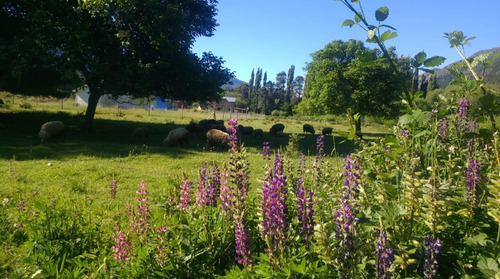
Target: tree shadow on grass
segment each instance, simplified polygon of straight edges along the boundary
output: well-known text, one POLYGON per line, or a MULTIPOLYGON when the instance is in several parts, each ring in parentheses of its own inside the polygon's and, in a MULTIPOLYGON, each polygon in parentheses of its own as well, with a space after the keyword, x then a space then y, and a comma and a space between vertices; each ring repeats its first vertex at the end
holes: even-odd
MULTIPOLYGON (((70 158, 82 155, 103 158, 123 157, 140 154, 159 154, 173 158, 180 159, 191 154, 206 151, 206 139, 203 133, 190 137, 187 146, 164 147, 163 142, 169 131, 175 128, 185 126, 172 123, 152 123, 133 121, 98 119, 94 120, 94 131, 90 133, 81 133, 78 128, 83 119, 83 115, 74 115, 61 112, 57 113, 25 111, 12 113, 6 112, 0 112, 0 159, 7 159, 25 160, 38 159, 61 159, 70 158), (39 129, 42 124, 52 120, 59 120, 64 122, 67 127, 65 134, 42 144, 38 136, 39 129), (140 126, 147 127, 149 131, 149 140, 144 144, 133 138, 132 133, 135 128, 140 126)), ((242 140, 247 148, 260 152, 264 141, 269 141, 272 149, 286 148, 290 139, 290 135, 286 133, 280 136, 271 136, 268 132, 264 132, 263 136, 259 137, 251 136, 243 136, 242 140)), ((341 137, 325 136, 325 153, 333 155, 344 155, 355 151, 357 147, 353 142, 341 137)), ((316 155, 316 135, 302 135, 298 151, 308 155, 316 155)), ((214 151, 223 153, 227 151, 218 149, 214 151)))

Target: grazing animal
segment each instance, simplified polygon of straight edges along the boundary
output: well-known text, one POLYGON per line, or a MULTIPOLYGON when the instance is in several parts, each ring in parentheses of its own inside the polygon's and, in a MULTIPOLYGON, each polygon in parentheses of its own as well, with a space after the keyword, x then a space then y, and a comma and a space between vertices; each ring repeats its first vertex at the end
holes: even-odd
POLYGON ((225 132, 227 131, 226 127, 222 124, 213 124, 215 125, 210 125, 207 129, 207 131, 213 129, 215 129, 225 132))
POLYGON ((198 126, 202 128, 204 130, 208 128, 209 126, 217 124, 216 120, 212 119, 203 119, 205 120, 201 120, 198 122, 198 126))
POLYGON ((186 128, 180 128, 176 128, 170 131, 164 141, 164 143, 168 148, 168 146, 172 146, 177 144, 179 145, 188 144, 189 132, 186 128))
POLYGON ((254 136, 258 136, 262 137, 263 135, 263 130, 261 129, 254 129, 252 135, 254 136))
POLYGON ((281 131, 282 134, 285 128, 284 124, 280 123, 276 123, 278 124, 274 124, 270 129, 270 134, 272 135, 276 135, 277 133, 277 132, 281 131))
POLYGON ((228 148, 230 147, 228 139, 229 134, 223 131, 216 129, 212 129, 207 132, 206 136, 207 140, 207 149, 211 147, 215 147, 228 148))
POLYGON ((149 138, 149 129, 146 127, 139 127, 135 128, 132 134, 132 138, 142 143, 144 143, 148 142, 149 138))
POLYGON ((332 128, 330 127, 326 127, 322 129, 322 134, 324 135, 328 135, 332 134, 332 128))
POLYGON ((203 131, 204 128, 200 127, 197 123, 193 122, 190 122, 186 127, 186 128, 189 132, 193 134, 197 134, 202 131, 203 131))
POLYGON ((303 131, 304 133, 308 133, 315 134, 315 130, 313 126, 309 124, 303 124, 303 131))
POLYGON ((238 125, 238 130, 241 135, 252 135, 253 131, 254 131, 253 127, 249 126, 238 125))
POLYGON ((50 139, 63 133, 65 129, 65 126, 63 122, 59 121, 50 121, 48 122, 47 122, 42 125, 38 134, 39 138, 40 138, 42 143, 50 139))

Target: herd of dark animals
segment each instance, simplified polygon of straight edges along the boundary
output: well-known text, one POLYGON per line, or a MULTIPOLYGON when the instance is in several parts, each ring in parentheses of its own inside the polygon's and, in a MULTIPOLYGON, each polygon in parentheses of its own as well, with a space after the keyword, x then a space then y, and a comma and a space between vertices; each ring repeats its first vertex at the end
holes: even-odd
MULTIPOLYGON (((205 119, 198 122, 190 122, 187 126, 176 128, 170 131, 163 142, 165 146, 185 145, 189 142, 189 138, 196 137, 200 135, 206 135, 206 139, 207 149, 215 147, 224 148, 229 148, 230 145, 227 139, 228 133, 223 120, 205 119)), ((43 124, 40 129, 39 136, 42 143, 52 138, 63 134, 65 127, 63 122, 59 121, 50 121, 43 124)), ((146 127, 136 127, 132 134, 132 138, 136 141, 145 144, 149 141, 149 129, 146 127)), ((263 137, 263 129, 255 129, 250 126, 237 125, 240 136, 246 136, 263 137)), ((283 135, 285 125, 281 123, 276 123, 269 130, 269 135, 278 137, 283 135)), ((315 134, 315 128, 310 124, 303 124, 303 133, 315 134)), ((326 135, 332 134, 332 127, 326 127, 322 129, 321 134, 326 135)))

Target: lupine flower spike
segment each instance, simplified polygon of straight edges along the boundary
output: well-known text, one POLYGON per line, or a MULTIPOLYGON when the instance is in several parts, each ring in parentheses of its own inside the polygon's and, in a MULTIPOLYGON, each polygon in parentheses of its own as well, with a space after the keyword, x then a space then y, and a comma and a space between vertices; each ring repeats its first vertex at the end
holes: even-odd
POLYGON ((177 206, 179 208, 183 210, 185 210, 189 207, 191 191, 192 182, 188 180, 186 174, 183 174, 182 182, 180 186, 180 196, 181 194, 180 200, 177 206))
POLYGON ((442 245, 439 239, 434 242, 432 236, 427 235, 424 242, 425 251, 424 252, 424 279, 430 279, 435 277, 437 272, 438 266, 437 256, 440 252, 442 245))
POLYGON ((394 260, 394 254, 392 249, 388 245, 389 240, 381 219, 380 217, 380 234, 376 246, 376 251, 377 263, 376 267, 377 273, 377 278, 381 278, 386 279, 392 278, 393 275, 391 269, 392 264, 394 260))

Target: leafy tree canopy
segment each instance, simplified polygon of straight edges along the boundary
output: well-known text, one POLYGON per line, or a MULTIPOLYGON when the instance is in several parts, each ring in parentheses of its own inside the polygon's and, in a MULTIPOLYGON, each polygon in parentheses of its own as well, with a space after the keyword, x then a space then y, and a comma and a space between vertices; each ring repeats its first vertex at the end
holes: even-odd
POLYGON ((0 89, 23 94, 51 94, 67 86, 86 83, 90 90, 89 105, 86 112, 84 128, 90 127, 98 100, 104 93, 116 96, 125 94, 135 97, 155 95, 165 98, 181 99, 189 101, 217 99, 222 90, 220 86, 230 80, 232 73, 223 66, 223 59, 206 52, 201 58, 190 51, 195 38, 201 36, 211 36, 217 25, 215 18, 217 1, 211 0, 138 1, 134 0, 71 0, 67 1, 49 0, 41 1, 19 0, 14 1, 0 0, 0 89))
MULTIPOLYGON (((388 63, 366 63, 365 60, 372 61, 382 55, 380 51, 366 48, 361 41, 353 40, 345 41, 335 40, 320 50, 312 54, 312 62, 307 65, 307 73, 303 99, 297 109, 303 113, 318 114, 332 114, 359 113, 363 115, 384 116, 393 116, 399 112, 398 102, 402 91, 408 84, 402 81, 407 79, 396 76, 388 63)), ((407 69, 401 72, 408 74, 409 60, 399 59, 397 66, 407 69)), ((389 50, 392 56, 393 51, 389 50)))

